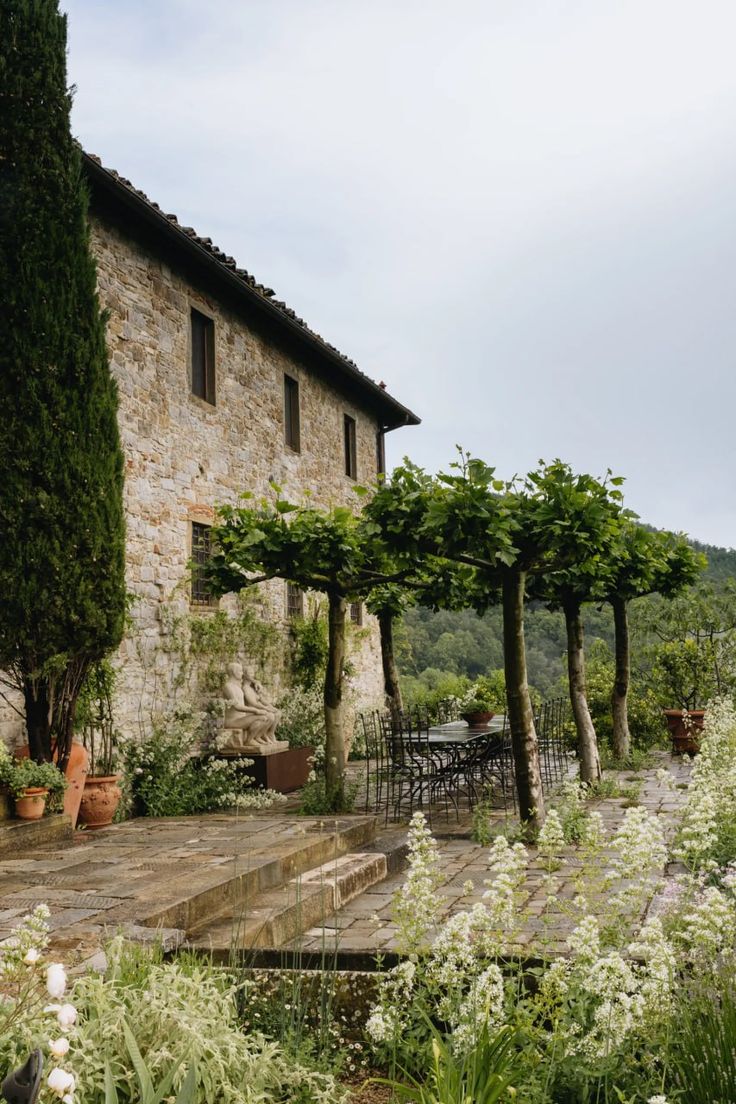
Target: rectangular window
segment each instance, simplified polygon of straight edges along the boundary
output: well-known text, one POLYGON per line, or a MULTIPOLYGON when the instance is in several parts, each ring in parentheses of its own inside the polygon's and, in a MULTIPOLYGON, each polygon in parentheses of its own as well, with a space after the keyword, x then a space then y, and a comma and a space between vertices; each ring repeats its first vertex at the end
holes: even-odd
POLYGON ((210 593, 206 583, 204 568, 212 552, 211 529, 209 525, 191 522, 191 601, 193 605, 204 606, 210 606, 216 604, 216 600, 210 593))
POLYGON ((298 381, 285 374, 284 379, 284 419, 285 441, 287 446, 296 452, 300 452, 300 420, 299 397, 299 386, 298 381))
POLYGON ((385 434, 383 430, 378 430, 376 437, 376 469, 379 476, 384 475, 386 470, 385 459, 385 434))
POLYGON ((302 589, 295 584, 287 582, 286 587, 286 611, 288 620, 295 619, 304 617, 304 593, 302 589))
POLYGON ((357 478, 356 430, 356 424, 355 419, 346 414, 344 417, 344 443, 345 471, 346 475, 353 479, 357 478))
POLYGON ((350 602, 350 621, 357 626, 362 626, 363 620, 363 607, 361 602, 350 602))
POLYGON ((191 392, 212 405, 215 405, 215 360, 214 321, 192 307, 191 312, 191 392))

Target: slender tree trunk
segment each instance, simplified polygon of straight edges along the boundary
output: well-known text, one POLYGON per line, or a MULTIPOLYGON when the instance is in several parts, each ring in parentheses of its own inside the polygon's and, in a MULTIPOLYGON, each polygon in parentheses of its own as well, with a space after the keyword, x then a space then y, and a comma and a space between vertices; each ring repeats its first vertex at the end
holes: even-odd
POLYGON ((378 616, 385 694, 386 702, 393 721, 397 721, 403 706, 398 670, 395 657, 393 632, 394 616, 390 611, 380 611, 378 616))
POLYGON ((503 586, 503 624, 505 676, 510 729, 521 820, 536 829, 544 823, 545 809, 537 738, 528 686, 524 632, 524 610, 525 572, 511 569, 504 573, 503 586))
POLYGON ((37 762, 50 762, 52 758, 51 737, 51 715, 45 679, 25 679, 23 683, 23 690, 25 705, 25 715, 30 757, 37 762))
POLYGON ((326 740, 325 753, 325 779, 328 793, 334 804, 334 811, 341 811, 344 801, 345 748, 343 692, 343 677, 346 643, 345 623, 346 619, 346 601, 341 595, 331 592, 328 595, 328 654, 324 690, 326 740))
POLYGON ((612 718, 613 722, 612 741, 613 756, 620 761, 626 759, 630 753, 631 739, 628 723, 627 700, 630 677, 630 649, 627 604, 625 599, 615 596, 611 601, 614 617, 615 639, 615 675, 612 696, 612 718))
POLYGON ((584 632, 580 602, 573 601, 565 604, 564 609, 567 634, 567 645, 569 692, 573 715, 576 727, 581 780, 591 785, 601 779, 601 767, 596 734, 588 706, 585 673, 584 644, 584 632))
POLYGON ((85 676, 91 665, 91 661, 84 656, 70 660, 63 677, 60 678, 57 688, 57 698, 52 718, 52 734, 54 738, 53 750, 58 768, 64 772, 68 763, 71 752, 78 699, 85 676))

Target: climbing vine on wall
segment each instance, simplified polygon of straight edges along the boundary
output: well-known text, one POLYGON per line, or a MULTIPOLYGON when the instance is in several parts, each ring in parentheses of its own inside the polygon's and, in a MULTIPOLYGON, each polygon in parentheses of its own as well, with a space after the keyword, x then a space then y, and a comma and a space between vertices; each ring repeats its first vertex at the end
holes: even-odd
POLYGON ((282 668, 285 661, 285 642, 283 633, 278 626, 267 620, 263 607, 256 594, 245 592, 238 598, 237 610, 233 612, 221 610, 205 614, 181 613, 174 607, 166 607, 161 615, 165 633, 165 650, 177 660, 176 687, 217 695, 221 688, 226 665, 237 657, 243 657, 262 675, 269 668, 282 668))

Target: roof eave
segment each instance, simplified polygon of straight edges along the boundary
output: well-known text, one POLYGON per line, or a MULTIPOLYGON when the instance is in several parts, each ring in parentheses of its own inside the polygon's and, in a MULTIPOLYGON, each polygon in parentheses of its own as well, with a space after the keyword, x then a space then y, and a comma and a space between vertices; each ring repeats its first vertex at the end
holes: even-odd
POLYGON ((354 367, 316 335, 292 318, 209 252, 196 238, 192 238, 147 199, 122 182, 92 156, 83 152, 84 165, 93 185, 106 188, 141 220, 169 239, 175 246, 226 283, 252 307, 315 353, 352 388, 362 393, 379 414, 383 429, 390 430, 407 425, 419 425, 421 420, 411 410, 400 403, 381 387, 354 367))

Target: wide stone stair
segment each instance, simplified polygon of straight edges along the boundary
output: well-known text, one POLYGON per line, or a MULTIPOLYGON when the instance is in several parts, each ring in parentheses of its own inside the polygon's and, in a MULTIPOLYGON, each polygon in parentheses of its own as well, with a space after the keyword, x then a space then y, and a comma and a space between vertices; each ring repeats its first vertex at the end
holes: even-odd
MULTIPOLYGON (((221 961, 235 951, 283 947, 298 939, 302 933, 318 925, 339 908, 385 878, 390 869, 395 869, 398 854, 403 854, 394 834, 376 840, 376 818, 369 816, 353 816, 322 821, 299 822, 282 842, 271 841, 269 848, 240 855, 220 869, 220 876, 201 886, 183 886, 178 899, 169 899, 137 919, 142 928, 161 931, 168 942, 209 953, 221 961)), ((146 938, 139 926, 138 935, 146 938)))

